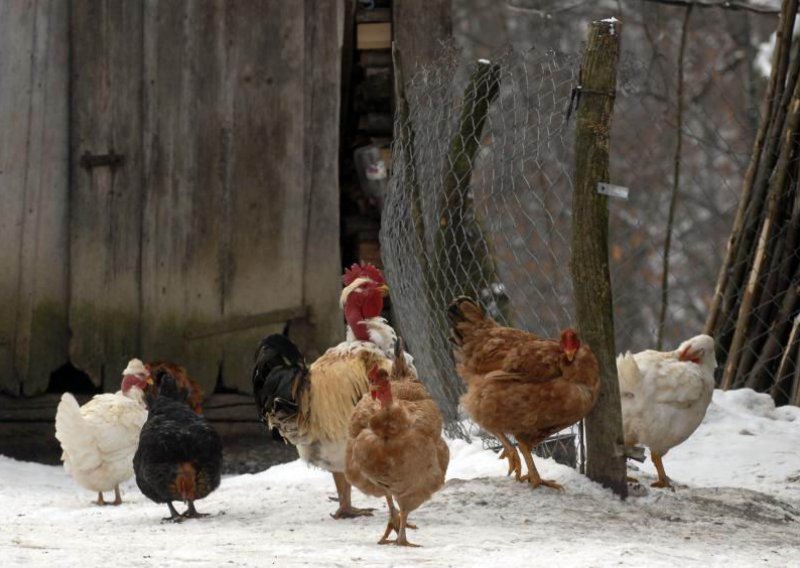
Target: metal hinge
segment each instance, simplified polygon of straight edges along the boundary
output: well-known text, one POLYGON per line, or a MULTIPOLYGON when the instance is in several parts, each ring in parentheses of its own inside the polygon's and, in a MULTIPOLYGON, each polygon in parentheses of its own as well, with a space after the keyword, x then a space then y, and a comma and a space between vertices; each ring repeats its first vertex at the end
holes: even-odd
POLYGON ((80 157, 80 166, 88 170, 93 168, 106 166, 111 168, 112 170, 124 164, 124 155, 115 153, 114 149, 112 147, 107 154, 91 154, 88 150, 80 157))

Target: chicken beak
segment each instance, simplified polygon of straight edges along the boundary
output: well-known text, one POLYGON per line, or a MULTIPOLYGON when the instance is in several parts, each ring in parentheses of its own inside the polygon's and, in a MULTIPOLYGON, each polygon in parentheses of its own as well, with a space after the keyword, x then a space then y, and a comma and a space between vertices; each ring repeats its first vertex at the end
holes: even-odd
POLYGON ((389 294, 389 287, 385 284, 383 284, 377 288, 380 293, 382 297, 387 297, 389 294))
POLYGON ((572 363, 575 357, 576 353, 577 350, 573 348, 565 348, 564 351, 565 356, 568 362, 572 363))
POLYGON ((148 376, 147 380, 146 381, 146 385, 150 386, 153 385, 154 385, 154 380, 152 376, 148 376))

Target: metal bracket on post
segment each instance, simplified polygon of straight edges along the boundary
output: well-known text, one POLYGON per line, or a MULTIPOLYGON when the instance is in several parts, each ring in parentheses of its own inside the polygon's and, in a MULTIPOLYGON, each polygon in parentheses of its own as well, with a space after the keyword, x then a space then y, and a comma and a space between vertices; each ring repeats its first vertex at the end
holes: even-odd
POLYGON ((601 182, 597 184, 597 193, 599 194, 617 198, 627 200, 629 195, 629 188, 608 183, 601 182))

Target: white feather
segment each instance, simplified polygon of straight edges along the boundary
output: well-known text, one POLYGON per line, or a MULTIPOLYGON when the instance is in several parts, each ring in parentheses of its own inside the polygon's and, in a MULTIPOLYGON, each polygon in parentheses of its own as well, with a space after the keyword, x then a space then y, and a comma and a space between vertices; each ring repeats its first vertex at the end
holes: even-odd
POLYGON ((662 455, 688 438, 701 423, 713 395, 715 361, 713 339, 702 334, 685 342, 674 351, 664 352, 649 350, 632 355, 628 353, 617 357, 617 367, 620 387, 625 441, 627 445, 641 444, 649 447, 651 451, 662 455), (688 347, 703 350, 704 354, 699 363, 679 360, 679 356, 688 347))
POLYGON ((63 450, 62 458, 65 468, 80 485, 92 491, 109 491, 133 476, 133 457, 137 448, 140 431, 147 417, 142 391, 134 386, 125 396, 121 393, 96 395, 81 408, 71 394, 65 392, 58 406, 56 417, 56 436, 63 450))
MULTIPOLYGON (((366 327, 371 343, 375 345, 385 356, 392 360, 394 359, 395 345, 397 341, 397 335, 395 331, 383 317, 373 317, 360 322, 366 327)), ((346 343, 370 343, 357 340, 352 330, 349 325, 347 328, 345 343, 340 344, 339 348, 343 347, 346 343)), ((413 363, 413 358, 408 352, 404 351, 405 360, 415 377, 418 376, 416 369, 413 363)))

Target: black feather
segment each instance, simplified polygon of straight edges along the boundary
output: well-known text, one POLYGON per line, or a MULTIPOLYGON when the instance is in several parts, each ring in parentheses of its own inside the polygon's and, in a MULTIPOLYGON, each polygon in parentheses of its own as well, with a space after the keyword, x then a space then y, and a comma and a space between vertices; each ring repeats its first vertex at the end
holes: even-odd
POLYGON ((265 421, 267 416, 274 413, 279 413, 283 416, 290 416, 297 413, 299 406, 299 401, 295 399, 297 382, 307 378, 308 370, 306 363, 299 349, 285 335, 273 334, 262 339, 256 353, 252 379, 254 399, 260 418, 265 421))
POLYGON ((158 503, 185 500, 176 488, 176 479, 183 468, 188 468, 192 473, 193 499, 186 499, 191 502, 205 497, 219 486, 222 468, 222 443, 218 434, 206 419, 195 413, 184 401, 186 395, 178 390, 175 379, 166 372, 162 378, 158 397, 152 401, 146 422, 140 434, 139 445, 133 461, 137 485, 145 496, 158 503))

